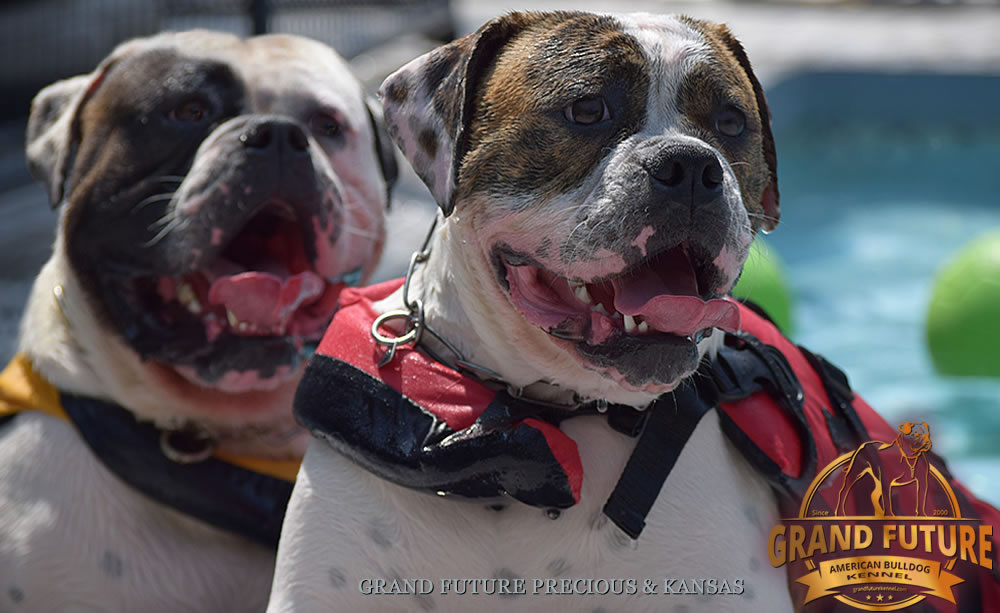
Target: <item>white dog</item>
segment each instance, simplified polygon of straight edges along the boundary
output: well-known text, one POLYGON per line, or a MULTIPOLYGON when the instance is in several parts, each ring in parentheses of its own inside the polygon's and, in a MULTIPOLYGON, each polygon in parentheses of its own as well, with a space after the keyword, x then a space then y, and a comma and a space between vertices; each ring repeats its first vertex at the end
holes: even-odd
POLYGON ((785 573, 767 565, 766 538, 779 515, 765 479, 728 443, 715 410, 693 423, 654 505, 637 523, 603 512, 636 444, 597 414, 562 420, 551 412, 619 404, 641 409, 677 387, 721 344, 722 333, 740 327, 739 307, 724 297, 737 280, 755 231, 775 228, 779 214, 774 151, 766 103, 739 43, 721 26, 681 17, 568 13, 515 13, 494 20, 475 33, 415 60, 387 79, 381 90, 390 131, 447 216, 430 243, 429 259, 418 258, 407 292, 384 286, 346 300, 300 387, 296 402, 299 419, 327 441, 310 444, 286 517, 269 611, 380 610, 564 610, 789 611, 792 607, 785 573), (547 419, 517 421, 511 414, 516 394, 536 403, 556 403, 547 419), (534 455, 520 464, 507 459, 541 432, 556 462, 534 455), (386 357, 391 338, 422 324, 421 351, 405 347, 386 357), (703 580, 702 587, 664 595, 664 578, 703 580), (455 399, 466 394, 481 412, 470 427, 455 399), (490 397, 499 380, 511 392, 502 411, 490 397), (326 393, 357 388, 358 394, 327 401, 327 414, 319 407, 326 393), (427 354, 488 383, 454 376, 427 354), (373 341, 366 326, 386 312, 376 324, 384 342, 373 341), (378 379, 403 392, 398 398, 371 382, 378 379), (654 581, 658 596, 643 595, 644 579, 654 581), (355 340, 341 344, 335 337, 355 331, 355 340), (480 583, 443 582, 475 577, 480 583))
POLYGON ((228 34, 200 31, 156 36, 120 45, 93 73, 53 84, 35 98, 28 130, 28 161, 61 211, 53 253, 38 276, 23 319, 18 358, 5 370, 0 388, 0 466, 0 609, 23 611, 259 611, 265 606, 283 508, 308 437, 292 420, 291 401, 308 353, 329 322, 342 288, 366 278, 377 264, 384 238, 384 211, 395 170, 390 142, 381 137, 381 112, 367 104, 362 87, 341 57, 321 43, 290 36, 265 36, 242 41, 228 34))

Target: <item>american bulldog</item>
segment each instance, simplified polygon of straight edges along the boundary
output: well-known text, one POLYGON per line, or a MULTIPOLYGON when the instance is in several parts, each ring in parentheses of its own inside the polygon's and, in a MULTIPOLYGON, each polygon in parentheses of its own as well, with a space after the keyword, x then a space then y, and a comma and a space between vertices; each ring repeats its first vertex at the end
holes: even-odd
MULTIPOLYGON (((599 411, 611 403, 642 409, 689 378, 716 351, 723 333, 740 327, 738 309, 725 295, 736 282, 755 232, 775 229, 779 216, 775 152, 765 98, 741 46, 726 27, 685 17, 633 14, 612 16, 557 12, 507 14, 488 23, 475 33, 418 58, 387 78, 380 91, 390 132, 442 208, 444 220, 433 235, 426 258, 418 257, 407 285, 372 303, 378 333, 389 338, 423 326, 419 348, 381 359, 390 346, 371 341, 343 350, 332 342, 327 353, 380 361, 362 369, 409 385, 408 365, 425 354, 556 412, 596 401, 598 413, 561 421, 559 429, 576 444, 583 472, 576 503, 561 510, 511 501, 513 485, 522 501, 534 496, 548 477, 527 465, 490 474, 502 496, 491 500, 450 495, 482 484, 474 455, 452 467, 459 476, 437 496, 399 485, 398 474, 420 473, 492 426, 482 421, 441 441, 439 420, 412 440, 400 434, 410 423, 380 420, 309 444, 282 533, 269 612, 344 610, 464 610, 787 611, 792 608, 785 572, 767 565, 766 539, 779 514, 766 482, 726 441, 715 412, 709 412, 695 427, 647 516, 641 537, 634 541, 602 512, 636 442, 611 427, 599 411), (709 581, 717 588, 665 593, 664 579, 709 581), (354 452, 374 440, 379 450, 401 450, 402 461, 354 452), (408 445, 429 450, 411 466, 408 445), (657 596, 643 594, 644 579, 654 581, 657 596)), ((436 384, 419 402, 442 405, 440 397, 467 392, 471 384, 434 373, 436 384)), ((326 384, 311 365, 296 400, 297 407, 342 383, 326 384)), ((523 439, 510 429, 499 442, 513 447, 523 439)), ((539 425, 550 445, 558 433, 539 425)), ((397 404, 377 405, 391 416, 397 404)), ((437 414, 452 427, 446 410, 437 414)))
POLYGON ((377 104, 371 104, 345 61, 325 45, 299 37, 276 35, 241 40, 225 33, 194 31, 163 34, 122 44, 91 73, 56 83, 41 91, 33 102, 27 137, 27 161, 61 211, 52 254, 36 279, 22 322, 18 358, 4 371, 0 403, 7 413, 0 440, 0 609, 24 611, 260 611, 267 601, 281 514, 308 437, 293 421, 290 404, 306 360, 332 316, 341 290, 369 277, 383 249, 385 207, 397 168, 377 104))

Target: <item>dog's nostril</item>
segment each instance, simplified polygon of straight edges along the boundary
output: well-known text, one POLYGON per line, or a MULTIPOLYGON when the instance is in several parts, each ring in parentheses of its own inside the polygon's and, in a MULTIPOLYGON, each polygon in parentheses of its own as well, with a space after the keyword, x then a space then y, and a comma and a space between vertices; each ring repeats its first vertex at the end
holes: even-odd
POLYGON ((292 125, 288 127, 288 143, 293 151, 302 152, 306 151, 308 148, 308 141, 306 136, 302 130, 296 125, 292 125))
POLYGON ((702 182, 705 188, 712 190, 717 189, 723 182, 723 172, 721 166, 718 162, 713 160, 713 161, 706 165, 702 174, 702 182))
POLYGON ((271 126, 265 124, 261 124, 248 129, 240 135, 240 140, 246 147, 256 149, 265 149, 270 146, 272 138, 272 133, 271 126))
POLYGON ((685 178, 685 170, 682 164, 676 161, 663 164, 656 168, 652 174, 655 179, 665 185, 672 187, 680 185, 685 178))

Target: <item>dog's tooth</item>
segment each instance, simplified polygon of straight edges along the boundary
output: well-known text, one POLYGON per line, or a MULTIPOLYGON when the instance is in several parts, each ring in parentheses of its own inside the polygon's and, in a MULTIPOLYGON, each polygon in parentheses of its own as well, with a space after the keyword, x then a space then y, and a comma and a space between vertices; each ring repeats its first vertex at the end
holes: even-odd
POLYGON ((636 323, 633 317, 629 315, 624 315, 624 326, 626 333, 630 334, 634 333, 634 332, 637 327, 636 323))
POLYGON ((591 310, 605 315, 609 315, 603 304, 599 303, 597 304, 598 305, 592 306, 591 310))
POLYGON ((637 324, 637 330, 640 334, 644 334, 648 333, 649 329, 649 325, 645 320, 637 324))
POLYGON ((587 288, 585 284, 581 284, 574 286, 574 292, 576 296, 579 301, 585 304, 592 304, 592 299, 587 288))
POLYGON ((249 325, 245 322, 239 322, 238 324, 238 328, 240 332, 247 332, 249 328, 249 325))
POLYGON ((237 328, 240 323, 237 317, 233 312, 226 308, 226 314, 228 322, 231 328, 237 328))
POLYGON ((196 296, 195 291, 189 283, 184 282, 177 286, 177 295, 178 301, 188 309, 192 314, 199 315, 202 311, 202 307, 196 296))

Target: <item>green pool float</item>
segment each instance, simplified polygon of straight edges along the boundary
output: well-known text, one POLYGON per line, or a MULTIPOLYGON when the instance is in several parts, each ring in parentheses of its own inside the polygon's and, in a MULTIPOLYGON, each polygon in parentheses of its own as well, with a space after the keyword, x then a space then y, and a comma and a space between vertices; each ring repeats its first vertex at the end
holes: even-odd
POLYGON ((975 240, 964 248, 944 266, 936 279, 928 312, 926 325, 928 346, 935 367, 941 374, 963 376, 1000 377, 1000 231, 994 231, 975 240))
POLYGON ((777 254, 762 238, 758 237, 753 242, 740 279, 732 291, 733 296, 751 300, 759 305, 767 312, 783 333, 790 335, 793 330, 793 298, 786 279, 783 265, 777 254))

